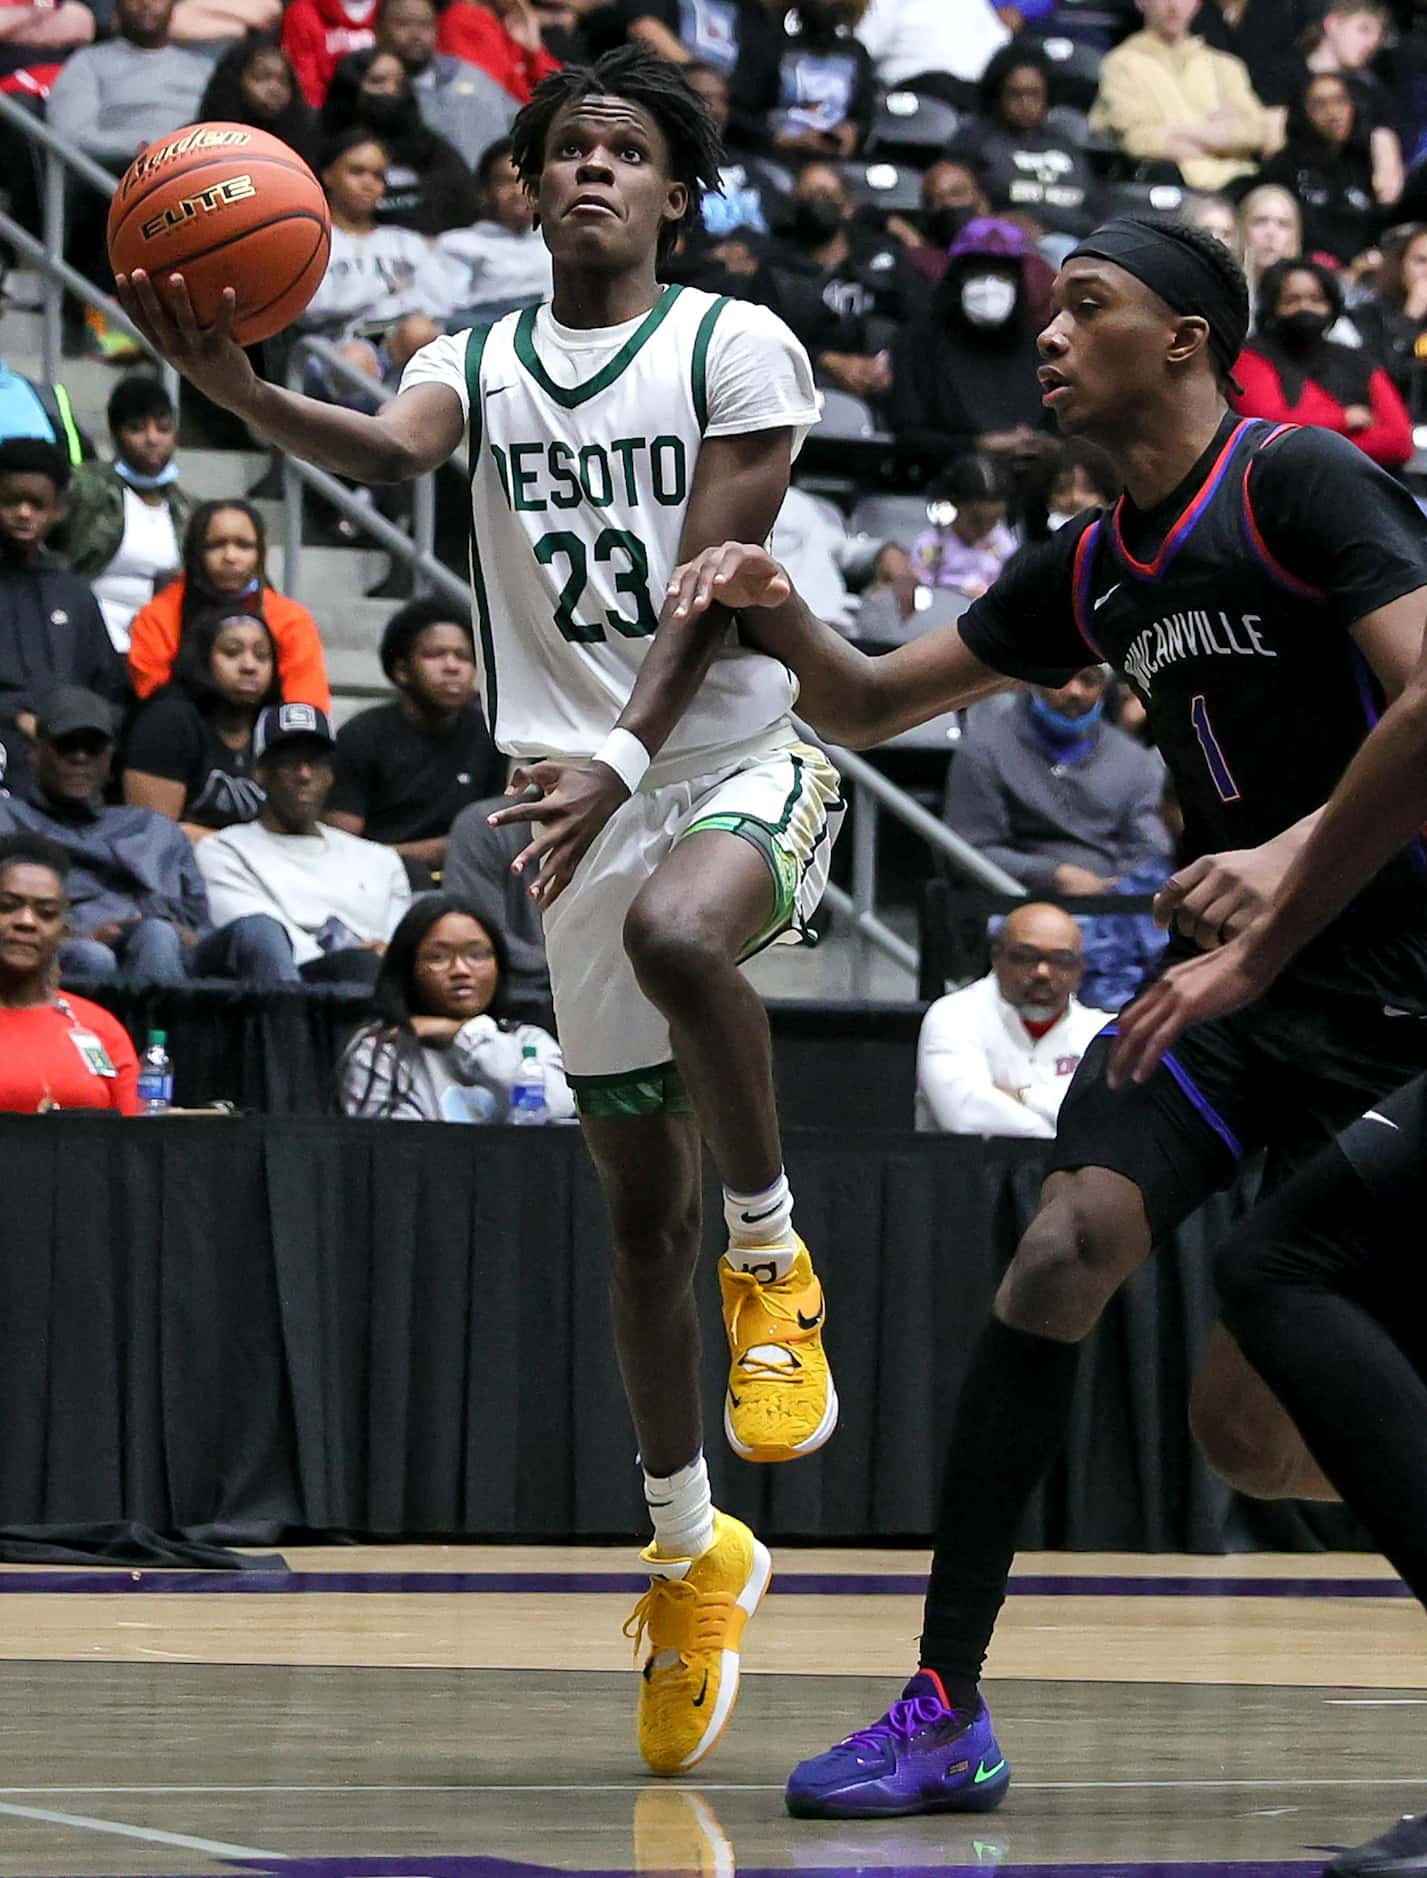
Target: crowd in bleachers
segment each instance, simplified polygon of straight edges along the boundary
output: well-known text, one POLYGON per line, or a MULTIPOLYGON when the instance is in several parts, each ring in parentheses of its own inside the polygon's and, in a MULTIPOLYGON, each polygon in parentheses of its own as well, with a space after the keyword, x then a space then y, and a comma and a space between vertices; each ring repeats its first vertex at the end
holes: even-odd
MULTIPOLYGON (((666 277, 766 305, 789 323, 812 357, 825 405, 774 540, 809 601, 853 636, 883 647, 956 615, 1022 546, 1118 491, 1098 452, 1060 439, 1040 406, 1035 349, 1057 263, 1100 217, 1127 208, 1184 216, 1234 248, 1251 282, 1254 328, 1234 374, 1245 414, 1330 426, 1411 482, 1415 423, 1427 420, 1427 47, 1408 0, 1164 0, 869 0, 203 0, 18 0, 0 6, 0 88, 116 175, 149 140, 205 117, 269 130, 314 165, 332 208, 331 265, 297 330, 329 339, 363 381, 310 362, 307 389, 335 400, 380 399, 420 344, 548 296, 551 263, 510 159, 510 124, 545 72, 633 40, 680 64, 724 134, 723 186, 666 264, 666 277)), ((53 948, 67 983, 225 975, 265 984, 333 980, 373 990, 413 1036, 444 1045, 474 976, 540 986, 539 934, 508 890, 506 847, 479 809, 505 782, 475 695, 471 626, 426 598, 393 609, 379 655, 393 698, 341 721, 327 676, 320 619, 269 580, 264 517, 240 479, 216 502, 186 490, 178 413, 125 334, 74 302, 66 344, 120 368, 97 450, 65 391, 0 363, 0 829, 66 865, 67 933, 53 948), (431 958, 462 982, 455 1004, 415 1005, 431 958), (441 885, 460 894, 434 925, 406 910, 441 885)), ((969 714, 945 791, 945 818, 1036 892, 1143 891, 1173 866, 1174 815, 1133 694, 1090 675, 1059 692, 996 701, 969 714), (1077 800, 1061 786, 1074 745, 1077 800)), ((351 1106, 388 1113, 447 1113, 447 1085, 369 1047, 347 1067, 351 1106)), ((68 209, 69 258, 105 288, 102 199, 75 187, 68 209)), ((1134 941, 1106 958, 1088 943, 1086 1000, 1121 1002, 1145 966, 1134 941)), ((38 230, 40 201, 31 151, 3 126, 10 213, 38 230)), ((247 442, 185 398, 184 444, 247 442)))

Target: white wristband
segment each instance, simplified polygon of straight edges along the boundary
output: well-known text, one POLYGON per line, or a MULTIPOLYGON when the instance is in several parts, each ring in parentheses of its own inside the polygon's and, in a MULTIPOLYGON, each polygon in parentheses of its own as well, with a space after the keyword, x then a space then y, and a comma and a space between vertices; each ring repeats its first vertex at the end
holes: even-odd
POLYGON ((631 795, 637 791, 651 763, 650 754, 640 740, 631 733, 616 727, 595 752, 592 760, 602 763, 614 771, 625 784, 631 795))

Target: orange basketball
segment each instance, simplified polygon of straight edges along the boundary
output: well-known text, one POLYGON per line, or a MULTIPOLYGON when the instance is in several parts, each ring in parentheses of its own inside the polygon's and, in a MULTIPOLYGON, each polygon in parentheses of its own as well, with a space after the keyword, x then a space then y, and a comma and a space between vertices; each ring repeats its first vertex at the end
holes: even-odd
POLYGON ((205 325, 217 317, 224 288, 233 287, 237 295, 236 339, 249 346, 282 331, 303 312, 326 272, 330 248, 330 216, 322 187, 308 166, 285 142, 263 131, 238 124, 208 123, 190 126, 149 145, 128 168, 114 193, 108 219, 108 251, 115 274, 145 269, 162 297, 169 274, 182 272, 198 320, 205 325))

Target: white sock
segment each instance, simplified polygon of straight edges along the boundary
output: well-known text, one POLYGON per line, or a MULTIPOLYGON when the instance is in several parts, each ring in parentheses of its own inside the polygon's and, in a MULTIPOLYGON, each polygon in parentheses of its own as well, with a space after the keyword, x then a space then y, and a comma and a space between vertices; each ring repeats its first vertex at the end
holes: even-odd
POLYGON ((797 1246, 792 1227, 793 1198, 785 1173, 781 1170, 774 1184, 758 1193, 741 1194, 724 1187, 724 1210, 730 1241, 727 1257, 734 1269, 753 1272, 766 1283, 786 1277, 796 1258, 797 1246))
POLYGON ((701 1448, 690 1464, 665 1478, 644 1473, 644 1491, 654 1529, 655 1551, 670 1561, 697 1557, 713 1543, 714 1529, 710 1486, 704 1453, 701 1448))

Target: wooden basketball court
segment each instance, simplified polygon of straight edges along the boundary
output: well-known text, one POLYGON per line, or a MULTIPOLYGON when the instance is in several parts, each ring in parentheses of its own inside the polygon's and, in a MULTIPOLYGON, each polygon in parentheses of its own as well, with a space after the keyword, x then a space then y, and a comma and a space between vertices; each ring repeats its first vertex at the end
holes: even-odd
POLYGON ((923 1554, 782 1548, 773 1590, 748 1635, 744 1696, 721 1746, 688 1783, 649 1780, 633 1748, 634 1675, 620 1627, 641 1585, 632 1551, 597 1548, 287 1549, 288 1574, 8 1569, 0 1573, 0 1873, 5 1878, 278 1878, 508 1878, 542 1872, 788 1873, 1071 1872, 1103 1878, 1274 1878, 1318 1871, 1331 1848, 1362 1840, 1427 1801, 1427 1695, 1421 1614, 1379 1559, 1356 1557, 1156 1558, 1029 1555, 1021 1560, 990 1667, 992 1711, 1017 1778, 1000 1813, 859 1824, 796 1823, 783 1812, 782 1782, 791 1764, 879 1713, 915 1660, 923 1554))

